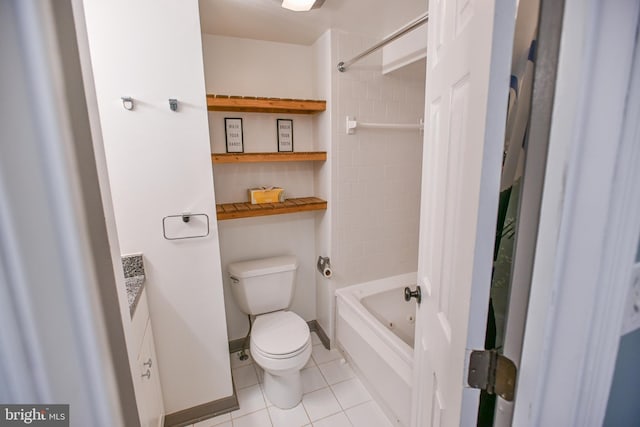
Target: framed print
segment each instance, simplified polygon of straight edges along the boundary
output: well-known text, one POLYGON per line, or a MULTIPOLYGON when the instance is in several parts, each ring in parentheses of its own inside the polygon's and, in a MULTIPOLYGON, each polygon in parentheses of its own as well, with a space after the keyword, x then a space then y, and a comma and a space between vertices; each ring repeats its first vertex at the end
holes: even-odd
POLYGON ((243 137, 242 118, 225 118, 226 142, 226 149, 227 153, 244 153, 243 142, 243 137))
POLYGON ((293 152, 293 120, 287 119, 277 119, 278 143, 278 152, 293 152))

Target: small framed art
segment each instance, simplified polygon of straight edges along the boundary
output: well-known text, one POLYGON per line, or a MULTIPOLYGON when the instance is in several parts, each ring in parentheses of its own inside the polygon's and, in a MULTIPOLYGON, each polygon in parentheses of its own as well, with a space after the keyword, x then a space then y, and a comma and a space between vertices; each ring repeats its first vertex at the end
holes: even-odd
POLYGON ((243 135, 242 118, 225 118, 226 142, 226 149, 227 153, 244 153, 243 140, 243 135))
POLYGON ((289 119, 277 119, 278 143, 278 152, 293 152, 293 120, 289 119))

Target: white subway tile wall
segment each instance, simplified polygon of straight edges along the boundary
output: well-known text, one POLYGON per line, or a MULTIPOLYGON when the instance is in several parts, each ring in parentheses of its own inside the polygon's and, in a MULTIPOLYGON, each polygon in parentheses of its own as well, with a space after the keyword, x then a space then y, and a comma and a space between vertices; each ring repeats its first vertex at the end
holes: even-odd
MULTIPOLYGON (((336 112, 332 155, 335 169, 332 201, 334 228, 332 262, 339 287, 417 270, 422 147, 422 133, 414 130, 357 129, 354 135, 346 135, 344 122, 348 116, 364 122, 417 124, 424 115, 424 71, 419 68, 424 62, 412 67, 412 72, 401 71, 385 75, 381 71, 381 61, 379 52, 355 64, 346 73, 337 73, 337 96, 332 105, 336 112)), ((337 33, 338 55, 342 58, 351 57, 372 44, 374 40, 343 33, 337 33)))

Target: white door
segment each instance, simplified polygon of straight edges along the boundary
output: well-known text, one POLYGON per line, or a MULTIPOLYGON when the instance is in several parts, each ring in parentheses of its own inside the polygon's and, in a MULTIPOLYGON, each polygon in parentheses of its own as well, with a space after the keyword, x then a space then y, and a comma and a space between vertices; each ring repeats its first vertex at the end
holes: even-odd
POLYGON ((515 9, 514 0, 462 1, 431 0, 430 5, 430 21, 428 38, 425 113, 427 120, 424 149, 418 283, 422 290, 422 301, 417 313, 414 365, 415 379, 413 390, 412 423, 413 427, 476 425, 479 391, 466 388, 466 361, 471 349, 483 349, 488 305, 503 146, 515 9))

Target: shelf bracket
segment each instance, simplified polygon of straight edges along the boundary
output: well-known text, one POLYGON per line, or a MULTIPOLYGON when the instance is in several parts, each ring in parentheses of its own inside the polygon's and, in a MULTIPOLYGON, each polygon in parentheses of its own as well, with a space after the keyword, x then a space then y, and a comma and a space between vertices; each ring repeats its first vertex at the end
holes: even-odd
POLYGON ((357 127, 357 121, 355 117, 351 118, 348 115, 346 118, 346 133, 349 135, 355 134, 355 131, 357 127))

